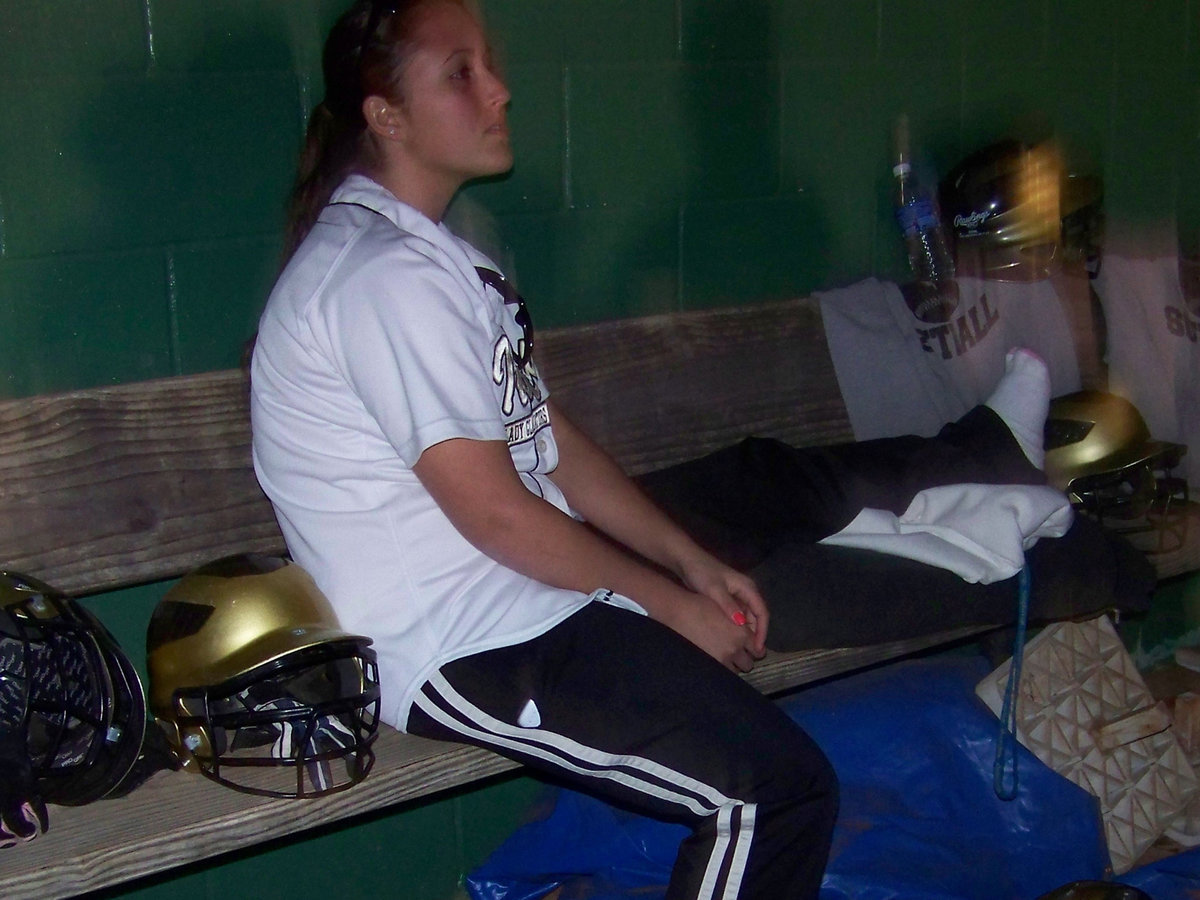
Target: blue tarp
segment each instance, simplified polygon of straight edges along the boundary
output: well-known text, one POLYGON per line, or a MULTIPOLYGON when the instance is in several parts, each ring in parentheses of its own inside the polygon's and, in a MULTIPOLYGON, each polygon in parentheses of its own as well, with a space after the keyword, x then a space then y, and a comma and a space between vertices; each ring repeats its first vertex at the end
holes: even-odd
MULTIPOLYGON (((1077 879, 1104 879, 1107 860, 1097 800, 1048 768, 1022 747, 1018 748, 1018 793, 1013 801, 998 800, 992 784, 999 721, 974 695, 974 686, 991 669, 981 657, 943 657, 894 664, 804 690, 781 704, 824 748, 840 778, 842 803, 820 900, 1025 900, 1077 879)), ((561 887, 561 900, 649 900, 661 897, 683 828, 626 813, 579 793, 562 790, 548 815, 517 830, 487 861, 469 875, 465 884, 473 900, 536 900, 561 887)), ((1200 854, 1183 854, 1119 879, 1140 886, 1158 900, 1190 900, 1200 888, 1200 854)))
POLYGON ((1200 896, 1200 849, 1194 849, 1139 868, 1120 877, 1119 882, 1139 888, 1156 900, 1197 900, 1200 896))

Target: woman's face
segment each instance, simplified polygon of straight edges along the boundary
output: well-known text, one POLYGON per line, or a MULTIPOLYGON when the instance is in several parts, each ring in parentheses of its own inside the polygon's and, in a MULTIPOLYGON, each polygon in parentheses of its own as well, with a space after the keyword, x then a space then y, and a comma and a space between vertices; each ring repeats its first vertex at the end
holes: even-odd
POLYGON ((491 53, 479 23, 467 9, 453 2, 436 2, 420 13, 413 32, 415 48, 403 73, 403 101, 394 107, 405 179, 420 179, 425 190, 454 192, 468 179, 502 173, 513 165, 507 122, 508 89, 492 69, 491 53))

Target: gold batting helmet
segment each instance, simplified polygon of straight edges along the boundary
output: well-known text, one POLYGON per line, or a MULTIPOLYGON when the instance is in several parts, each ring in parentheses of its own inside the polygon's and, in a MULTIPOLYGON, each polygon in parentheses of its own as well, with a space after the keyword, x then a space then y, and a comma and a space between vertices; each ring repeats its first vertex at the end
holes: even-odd
POLYGON ((165 595, 152 616, 147 635, 150 707, 183 765, 243 792, 273 796, 312 797, 344 789, 364 779, 374 761, 371 747, 377 734, 380 696, 375 657, 369 638, 342 631, 330 603, 303 568, 280 557, 245 554, 220 559, 188 573, 165 595))
POLYGON ((1186 518, 1179 514, 1188 497, 1187 482, 1171 473, 1188 449, 1183 444, 1154 440, 1138 409, 1128 400, 1118 395, 1102 391, 1084 390, 1052 399, 1045 429, 1045 470, 1048 482, 1066 493, 1074 506, 1116 530, 1132 533, 1156 532, 1159 545, 1142 549, 1168 550, 1178 542, 1167 540, 1172 533, 1182 542, 1186 518))

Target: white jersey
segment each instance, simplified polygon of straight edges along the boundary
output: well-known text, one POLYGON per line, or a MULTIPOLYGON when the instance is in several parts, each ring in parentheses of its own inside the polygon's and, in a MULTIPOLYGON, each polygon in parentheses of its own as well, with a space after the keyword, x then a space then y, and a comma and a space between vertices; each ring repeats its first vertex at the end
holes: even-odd
POLYGON ((451 438, 506 441, 520 478, 531 491, 570 515, 568 504, 549 476, 558 460, 543 384, 533 363, 517 364, 522 331, 498 292, 481 281, 475 266, 496 267, 475 250, 365 176, 354 175, 341 185, 276 284, 262 317, 253 359, 251 409, 255 471, 272 504, 293 559, 309 572, 334 605, 343 628, 372 637, 379 659, 384 721, 403 729, 413 694, 437 666, 464 655, 525 641, 546 631, 588 602, 586 594, 549 587, 495 562, 463 539, 416 477, 412 468, 426 448, 451 438))
POLYGON ((897 284, 870 278, 844 288, 818 293, 827 343, 855 438, 860 441, 906 434, 930 436, 988 398, 1005 371, 1005 356, 1012 347, 1026 347, 1046 361, 1053 396, 1080 389, 1079 367, 1064 299, 1053 279, 1024 283, 1009 283, 963 276, 956 279, 960 298, 956 309, 920 318, 909 308, 897 284))
POLYGON ((1200 297, 1187 295, 1181 282, 1178 256, 1172 248, 1155 252, 1155 248, 1117 247, 1105 254, 1096 286, 1108 327, 1107 331, 1110 390, 1130 400, 1138 408, 1153 438, 1187 445, 1189 449, 1175 474, 1187 478, 1193 497, 1200 486, 1200 297))

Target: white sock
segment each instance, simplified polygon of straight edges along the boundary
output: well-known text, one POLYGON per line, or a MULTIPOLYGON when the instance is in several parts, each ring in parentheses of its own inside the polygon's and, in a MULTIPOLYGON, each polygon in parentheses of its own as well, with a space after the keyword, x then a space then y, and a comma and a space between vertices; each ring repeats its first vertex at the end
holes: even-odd
POLYGON ((1005 357, 1005 372, 991 395, 984 404, 998 414, 1008 427, 1030 462, 1039 469, 1043 468, 1045 457, 1043 433, 1048 411, 1051 391, 1048 371, 1045 363, 1036 353, 1024 348, 1012 348, 1005 357))

